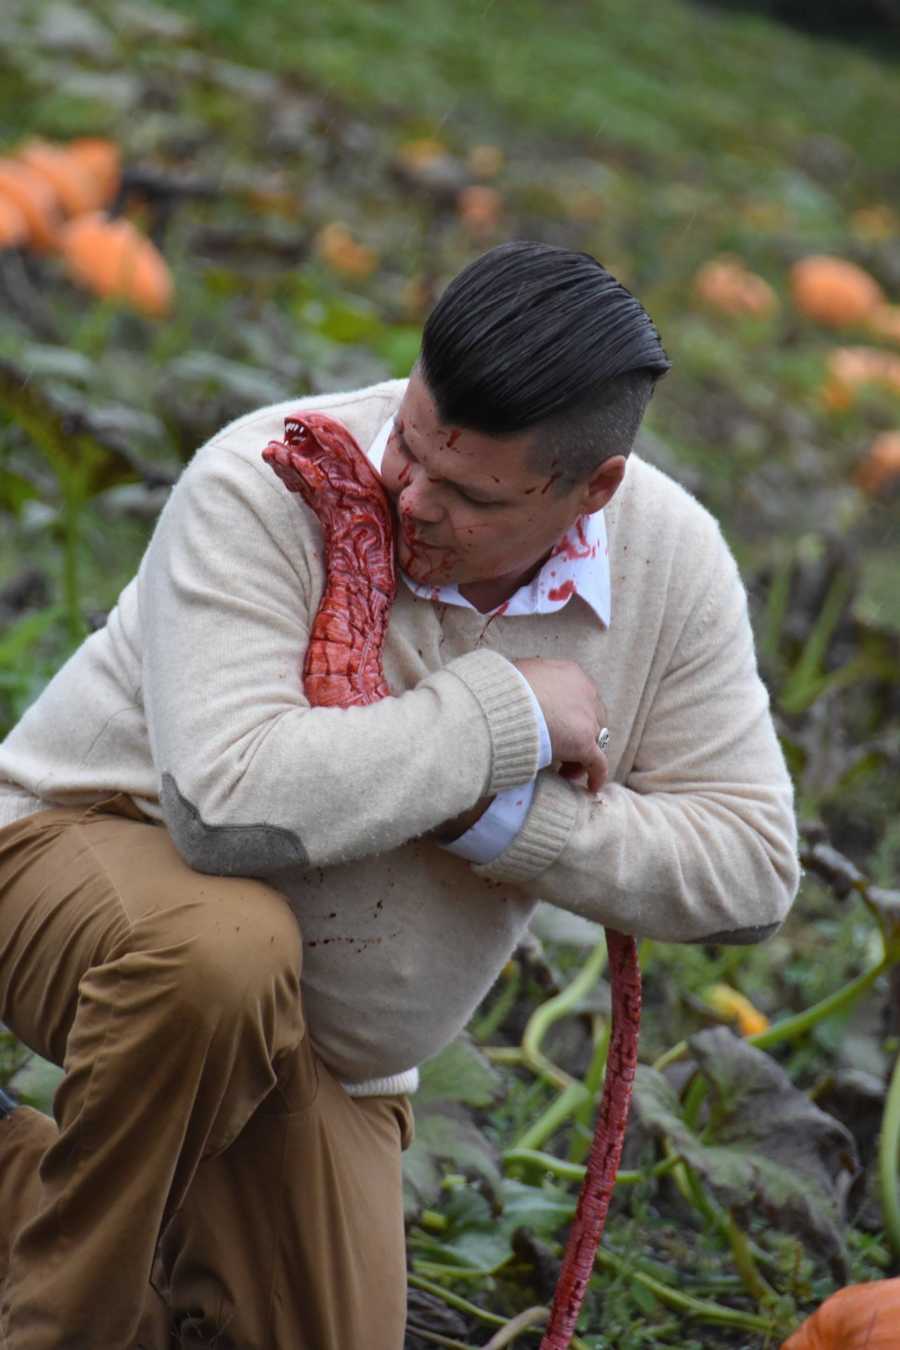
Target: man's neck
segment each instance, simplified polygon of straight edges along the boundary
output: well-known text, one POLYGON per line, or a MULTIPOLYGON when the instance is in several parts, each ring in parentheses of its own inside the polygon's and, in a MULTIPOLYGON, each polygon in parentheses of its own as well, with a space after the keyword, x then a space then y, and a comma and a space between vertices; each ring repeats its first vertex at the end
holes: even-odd
POLYGON ((459 594, 481 613, 487 613, 497 608, 512 597, 523 586, 529 583, 540 570, 549 555, 545 555, 524 572, 515 577, 507 577, 464 583, 458 586, 459 594))

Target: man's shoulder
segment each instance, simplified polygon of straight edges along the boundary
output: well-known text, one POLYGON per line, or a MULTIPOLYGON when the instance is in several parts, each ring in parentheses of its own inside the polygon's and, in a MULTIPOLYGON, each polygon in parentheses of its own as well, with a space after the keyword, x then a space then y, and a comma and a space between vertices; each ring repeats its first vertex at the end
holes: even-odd
POLYGON ((227 449, 243 456, 257 456, 270 440, 283 437, 285 417, 299 411, 320 411, 328 414, 344 425, 365 450, 386 420, 396 411, 406 387, 406 380, 389 380, 358 390, 312 395, 303 395, 255 410, 233 421, 211 438, 207 445, 218 450, 227 449))
POLYGON ((650 540, 657 555, 668 546, 680 549, 686 546, 716 548, 723 544, 719 523, 710 511, 685 487, 670 474, 635 453, 629 457, 628 467, 622 486, 606 512, 613 517, 607 523, 614 533, 621 531, 630 539, 639 536, 650 540))
POLYGON ((298 397, 256 409, 230 423, 201 446, 186 467, 167 504, 167 515, 176 519, 180 509, 193 513, 202 508, 215 514, 220 523, 230 518, 236 503, 265 516, 271 528, 277 516, 294 534, 298 517, 308 510, 297 495, 287 493, 263 460, 262 453, 269 441, 283 439, 285 417, 301 410, 325 412, 344 424, 365 451, 401 401, 406 381, 392 380, 354 391, 298 397), (283 507, 282 516, 278 516, 278 502, 283 507))

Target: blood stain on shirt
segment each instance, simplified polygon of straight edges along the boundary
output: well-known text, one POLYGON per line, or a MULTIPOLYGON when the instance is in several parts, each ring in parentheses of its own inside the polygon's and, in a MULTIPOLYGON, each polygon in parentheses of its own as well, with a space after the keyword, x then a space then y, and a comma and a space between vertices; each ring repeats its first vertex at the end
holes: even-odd
POLYGON ((552 588, 548 592, 548 599, 552 601, 563 601, 568 599, 576 590, 575 582, 569 579, 557 587, 552 588))

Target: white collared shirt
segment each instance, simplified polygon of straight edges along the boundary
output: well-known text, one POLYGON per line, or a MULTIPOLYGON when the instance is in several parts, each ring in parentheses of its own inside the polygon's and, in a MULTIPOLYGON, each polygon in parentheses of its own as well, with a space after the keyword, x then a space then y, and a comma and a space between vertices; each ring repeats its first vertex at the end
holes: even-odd
MULTIPOLYGON (((589 605, 606 628, 611 623, 611 589, 605 520, 602 511, 580 517, 561 539, 539 572, 504 603, 488 613, 487 618, 557 612, 575 593, 589 605)), ((523 827, 534 795, 535 781, 499 793, 475 825, 453 843, 444 846, 448 851, 478 864, 490 862, 505 850, 523 827)), ((433 587, 419 584, 401 571, 403 582, 419 597, 441 603, 475 609, 454 584, 433 587)), ((552 763, 550 738, 542 710, 526 678, 520 676, 532 699, 540 736, 539 770, 552 763)), ((393 425, 393 416, 381 429, 366 454, 375 469, 380 472, 383 456, 393 425)))

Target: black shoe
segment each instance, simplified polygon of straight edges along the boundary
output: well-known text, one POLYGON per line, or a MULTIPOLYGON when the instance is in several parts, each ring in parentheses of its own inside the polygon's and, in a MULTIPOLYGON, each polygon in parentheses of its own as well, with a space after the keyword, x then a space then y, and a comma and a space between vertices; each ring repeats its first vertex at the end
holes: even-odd
POLYGON ((17 1103, 10 1097, 0 1089, 0 1120, 10 1115, 16 1107, 17 1103))

